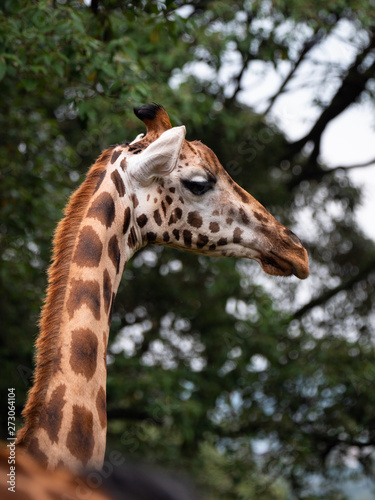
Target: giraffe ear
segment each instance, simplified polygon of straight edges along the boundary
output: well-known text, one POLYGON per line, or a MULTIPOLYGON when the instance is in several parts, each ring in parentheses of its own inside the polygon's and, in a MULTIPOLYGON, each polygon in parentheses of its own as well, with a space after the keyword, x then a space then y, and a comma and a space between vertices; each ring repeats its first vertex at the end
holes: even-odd
POLYGON ((177 164, 184 140, 186 132, 185 126, 180 126, 169 129, 162 134, 141 153, 128 159, 128 171, 140 184, 145 185, 149 184, 156 177, 166 176, 172 172, 177 164))

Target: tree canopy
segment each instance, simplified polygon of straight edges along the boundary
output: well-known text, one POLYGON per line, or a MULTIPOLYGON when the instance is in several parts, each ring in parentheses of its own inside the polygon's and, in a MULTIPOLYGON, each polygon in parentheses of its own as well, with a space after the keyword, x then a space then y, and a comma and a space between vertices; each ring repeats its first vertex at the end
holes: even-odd
MULTIPOLYGON (((132 139, 144 129, 131 112, 134 105, 155 101, 166 107, 174 125, 186 124, 188 140, 199 139, 212 148, 232 177, 302 238, 310 254, 311 276, 305 283, 264 277, 255 262, 200 257, 161 247, 147 247, 127 265, 115 304, 108 354, 108 446, 129 456, 189 473, 209 498, 235 499, 350 498, 342 485, 353 476, 373 478, 375 433, 374 355, 375 307, 375 244, 360 229, 354 216, 363 196, 344 167, 328 168, 321 159, 321 143, 328 126, 345 111, 364 102, 373 103, 375 88, 375 6, 369 1, 269 1, 143 0, 139 2, 108 0, 87 2, 55 0, 28 1, 6 0, 0 6, 0 176, 1 220, 0 225, 1 285, 0 292, 2 391, 15 386, 19 418, 33 371, 33 346, 44 292, 53 231, 71 191, 79 185, 92 162, 106 146, 132 139), (316 114, 309 132, 292 142, 271 114, 281 96, 292 91, 296 78, 304 68, 311 68, 303 84, 310 88, 316 114), (246 103, 247 75, 256 73, 260 79, 268 67, 279 75, 279 86, 261 110, 246 103), (331 61, 315 60, 316 50, 332 37, 339 37, 352 56, 331 61)), ((4 418, 1 423, 2 438, 6 428, 4 418)))

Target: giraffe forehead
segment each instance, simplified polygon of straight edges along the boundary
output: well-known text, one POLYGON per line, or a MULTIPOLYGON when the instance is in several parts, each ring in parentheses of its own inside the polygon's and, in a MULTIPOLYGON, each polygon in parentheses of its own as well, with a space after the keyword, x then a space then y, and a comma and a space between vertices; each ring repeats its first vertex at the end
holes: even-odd
POLYGON ((180 159, 182 160, 186 159, 190 160, 194 160, 194 165, 202 168, 206 167, 210 169, 214 174, 218 174, 223 168, 214 152, 206 145, 199 141, 192 141, 194 142, 185 141, 181 152, 180 159))

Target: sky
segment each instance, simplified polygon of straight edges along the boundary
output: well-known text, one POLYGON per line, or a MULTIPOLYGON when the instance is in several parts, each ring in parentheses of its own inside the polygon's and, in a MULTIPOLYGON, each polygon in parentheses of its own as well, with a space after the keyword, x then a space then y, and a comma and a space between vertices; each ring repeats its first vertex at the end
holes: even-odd
MULTIPOLYGON (((356 55, 355 44, 346 41, 359 36, 354 34, 352 24, 343 20, 324 42, 310 53, 310 60, 302 64, 295 77, 287 87, 288 91, 277 99, 272 110, 272 117, 291 140, 297 140, 303 137, 310 129, 322 110, 312 103, 316 96, 328 102, 336 90, 339 83, 334 71, 330 72, 329 67, 334 68, 339 64, 349 67, 356 55)), ((328 167, 348 166, 375 160, 375 106, 369 99, 363 99, 358 103, 354 104, 329 123, 322 137, 321 150, 321 158, 328 167)), ((243 90, 239 99, 261 112, 265 109, 269 99, 278 89, 289 67, 286 62, 284 69, 282 65, 277 73, 273 67, 261 65, 250 70, 244 75, 243 90)), ((363 187, 363 204, 357 211, 357 221, 367 236, 375 240, 375 161, 370 166, 350 170, 350 177, 355 184, 363 187)))
MULTIPOLYGON (((321 153, 322 160, 328 167, 347 166, 364 163, 375 159, 375 122, 373 106, 368 102, 353 105, 331 122, 322 136, 321 153)), ((291 93, 279 98, 273 112, 273 116, 290 139, 296 140, 304 136, 314 122, 314 110, 309 108, 309 102, 301 96, 291 93)), ((350 177, 355 184, 361 186, 363 190, 363 202, 357 211, 357 218, 358 222, 366 234, 375 240, 375 161, 369 166, 350 170, 350 177)))
MULTIPOLYGON (((329 126, 323 138, 322 147, 322 156, 327 165, 333 166, 338 165, 349 165, 359 163, 364 163, 369 161, 375 159, 375 142, 374 111, 369 104, 364 104, 355 106, 345 112, 335 120, 329 126)), ((375 160, 371 166, 351 170, 350 175, 351 179, 358 185, 362 186, 364 195, 362 205, 357 212, 357 220, 367 235, 375 240, 375 160)))

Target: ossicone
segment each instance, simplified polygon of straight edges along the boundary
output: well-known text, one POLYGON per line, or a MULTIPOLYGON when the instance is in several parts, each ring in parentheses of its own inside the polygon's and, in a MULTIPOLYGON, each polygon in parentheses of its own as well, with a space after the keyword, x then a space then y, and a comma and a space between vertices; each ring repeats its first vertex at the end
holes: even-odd
POLYGON ((172 128, 169 117, 165 109, 161 105, 154 103, 150 104, 147 104, 139 107, 135 107, 134 110, 135 115, 146 125, 147 131, 147 135, 153 135, 160 136, 164 132, 172 128))

